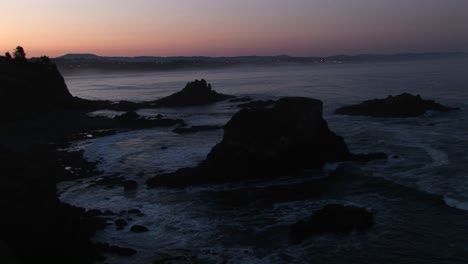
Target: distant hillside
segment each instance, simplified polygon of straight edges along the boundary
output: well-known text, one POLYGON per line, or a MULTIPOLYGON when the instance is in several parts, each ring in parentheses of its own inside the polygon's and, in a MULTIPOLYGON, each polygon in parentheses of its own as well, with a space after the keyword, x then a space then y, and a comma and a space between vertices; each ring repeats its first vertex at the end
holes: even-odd
POLYGON ((72 60, 83 59, 100 59, 105 58, 94 54, 90 54, 84 53, 86 54, 68 54, 55 58, 56 59, 72 60))
POLYGON ((68 54, 52 59, 59 67, 63 71, 99 70, 108 71, 131 70, 163 70, 192 69, 235 66, 250 64, 255 65, 303 64, 334 63, 354 63, 395 61, 416 60, 428 60, 455 57, 466 57, 468 53, 455 52, 450 53, 410 53, 388 54, 371 54, 349 55, 338 55, 323 57, 294 57, 285 55, 273 56, 248 56, 226 57, 186 56, 161 57, 155 56, 121 57, 112 57, 100 56, 93 54, 68 54))

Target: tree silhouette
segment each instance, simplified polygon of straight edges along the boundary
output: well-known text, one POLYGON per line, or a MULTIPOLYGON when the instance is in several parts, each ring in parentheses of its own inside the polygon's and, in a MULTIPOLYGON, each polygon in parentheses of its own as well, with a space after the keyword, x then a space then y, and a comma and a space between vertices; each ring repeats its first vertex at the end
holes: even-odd
POLYGON ((11 54, 9 52, 5 52, 5 57, 7 60, 11 60, 12 58, 11 54))
POLYGON ((15 60, 22 61, 26 61, 26 54, 23 48, 24 47, 19 46, 18 45, 14 51, 13 55, 15 60))
POLYGON ((39 59, 42 64, 48 64, 48 65, 52 63, 51 59, 47 56, 41 56, 39 59))

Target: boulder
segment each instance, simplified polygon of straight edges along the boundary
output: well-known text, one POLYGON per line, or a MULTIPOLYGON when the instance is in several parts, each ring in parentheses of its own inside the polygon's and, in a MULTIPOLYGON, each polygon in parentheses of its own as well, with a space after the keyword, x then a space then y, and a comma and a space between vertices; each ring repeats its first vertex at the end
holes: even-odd
POLYGON ((145 227, 141 225, 133 225, 130 230, 132 232, 137 233, 141 233, 149 231, 148 228, 145 227))
POLYGON ((303 169, 320 169, 326 162, 330 162, 355 159, 364 160, 367 155, 357 156, 350 153, 342 137, 338 136, 328 129, 327 123, 322 117, 322 102, 316 99, 297 97, 281 98, 270 108, 253 108, 243 109, 236 113, 225 126, 223 140, 212 149, 204 161, 194 168, 183 168, 171 173, 156 176, 147 180, 148 187, 157 186, 180 187, 195 184, 213 183, 262 177, 263 178, 282 176, 286 174, 302 174, 303 169))
POLYGON ((162 107, 178 107, 185 106, 204 105, 209 104, 228 99, 234 97, 234 96, 217 93, 216 91, 212 90, 211 84, 209 84, 203 79, 197 80, 187 83, 184 89, 178 92, 166 97, 160 99, 153 102, 154 105, 162 107))
POLYGON ((310 218, 297 222, 290 227, 290 238, 292 243, 296 244, 301 242, 311 236, 314 235, 326 233, 349 233, 356 230, 361 231, 367 229, 373 225, 373 214, 365 208, 336 204, 330 204, 315 212, 310 218))
POLYGON ((128 222, 123 219, 116 219, 118 220, 114 220, 116 221, 114 222, 117 228, 122 228, 128 225, 128 222))
POLYGON ((126 180, 128 181, 124 181, 123 184, 124 190, 133 190, 137 189, 138 185, 138 183, 134 180, 126 180))
POLYGON ((406 93, 395 96, 389 96, 384 99, 377 99, 365 101, 362 103, 355 105, 347 106, 336 109, 335 114, 350 115, 360 115, 376 117, 406 117, 419 116, 430 110, 435 111, 445 112, 458 109, 457 108, 453 108, 442 105, 432 100, 423 100, 420 95, 413 95, 406 93))

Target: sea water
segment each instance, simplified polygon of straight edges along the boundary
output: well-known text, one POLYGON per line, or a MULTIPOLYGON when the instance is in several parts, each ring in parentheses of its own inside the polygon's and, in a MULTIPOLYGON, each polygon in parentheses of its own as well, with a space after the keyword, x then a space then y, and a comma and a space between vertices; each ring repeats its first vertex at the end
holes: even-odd
MULTIPOLYGON (((205 78, 217 92, 256 99, 275 99, 285 96, 303 96, 316 98, 324 101, 324 116, 331 130, 344 138, 353 153, 386 152, 390 158, 357 165, 365 176, 329 192, 323 198, 262 205, 256 204, 234 208, 217 201, 213 193, 259 186, 288 184, 302 179, 280 179, 266 182, 258 181, 200 186, 181 189, 154 188, 148 190, 143 183, 146 179, 160 173, 174 171, 178 168, 196 166, 222 138, 223 130, 180 135, 172 132, 172 128, 158 128, 133 131, 82 142, 72 147, 85 150, 85 158, 99 162, 98 168, 108 175, 117 174, 140 182, 137 191, 127 193, 121 188, 106 188, 92 185, 94 178, 60 184, 61 199, 66 202, 91 209, 111 210, 117 212, 138 207, 145 215, 141 217, 122 215, 121 218, 132 217, 131 224, 141 224, 149 228, 149 233, 136 234, 126 230, 119 231, 111 226, 97 233, 95 240, 137 249, 139 253, 130 259, 110 257, 110 263, 151 263, 162 254, 193 254, 199 263, 468 263, 468 214, 463 210, 468 210, 468 88, 468 60, 460 58, 449 59, 396 62, 299 65, 255 67, 251 66, 203 70, 114 73, 92 73, 64 76, 72 95, 90 99, 145 101, 163 97, 180 90, 191 80, 205 78), (288 241, 288 225, 307 217, 323 205, 330 202, 349 203, 375 210, 376 225, 364 234, 341 236, 334 235, 314 237, 299 245, 291 245, 288 241), (402 118, 379 118, 333 115, 336 108, 370 99, 396 95, 403 92, 418 95, 461 110, 445 113, 429 112, 420 117, 402 118)), ((160 114, 166 117, 184 119, 188 125, 224 125, 238 109, 237 104, 226 101, 207 106, 175 108, 142 109, 137 112, 148 117, 160 114)), ((114 111, 98 111, 92 115, 112 116, 119 113, 114 111)))

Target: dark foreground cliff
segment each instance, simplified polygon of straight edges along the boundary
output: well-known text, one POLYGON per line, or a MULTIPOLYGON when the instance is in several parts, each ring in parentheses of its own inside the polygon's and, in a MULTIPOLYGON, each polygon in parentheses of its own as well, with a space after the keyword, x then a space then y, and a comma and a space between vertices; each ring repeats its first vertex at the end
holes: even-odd
MULTIPOLYGON (((24 57, 14 58, 0 57, 0 205, 2 209, 2 216, 0 220, 0 263, 72 263, 81 264, 92 263, 99 255, 90 238, 98 228, 103 227, 103 220, 90 215, 83 209, 60 202, 57 197, 56 181, 69 176, 63 164, 64 157, 56 149, 66 143, 66 139, 76 133, 101 127, 100 121, 89 118, 84 113, 76 112, 76 105, 73 97, 69 92, 62 76, 54 64, 46 58, 28 60, 24 57)), ((86 164, 79 155, 73 158, 74 162, 82 163, 79 167, 86 164)), ((92 170, 92 166, 85 170, 87 174, 92 170)))

